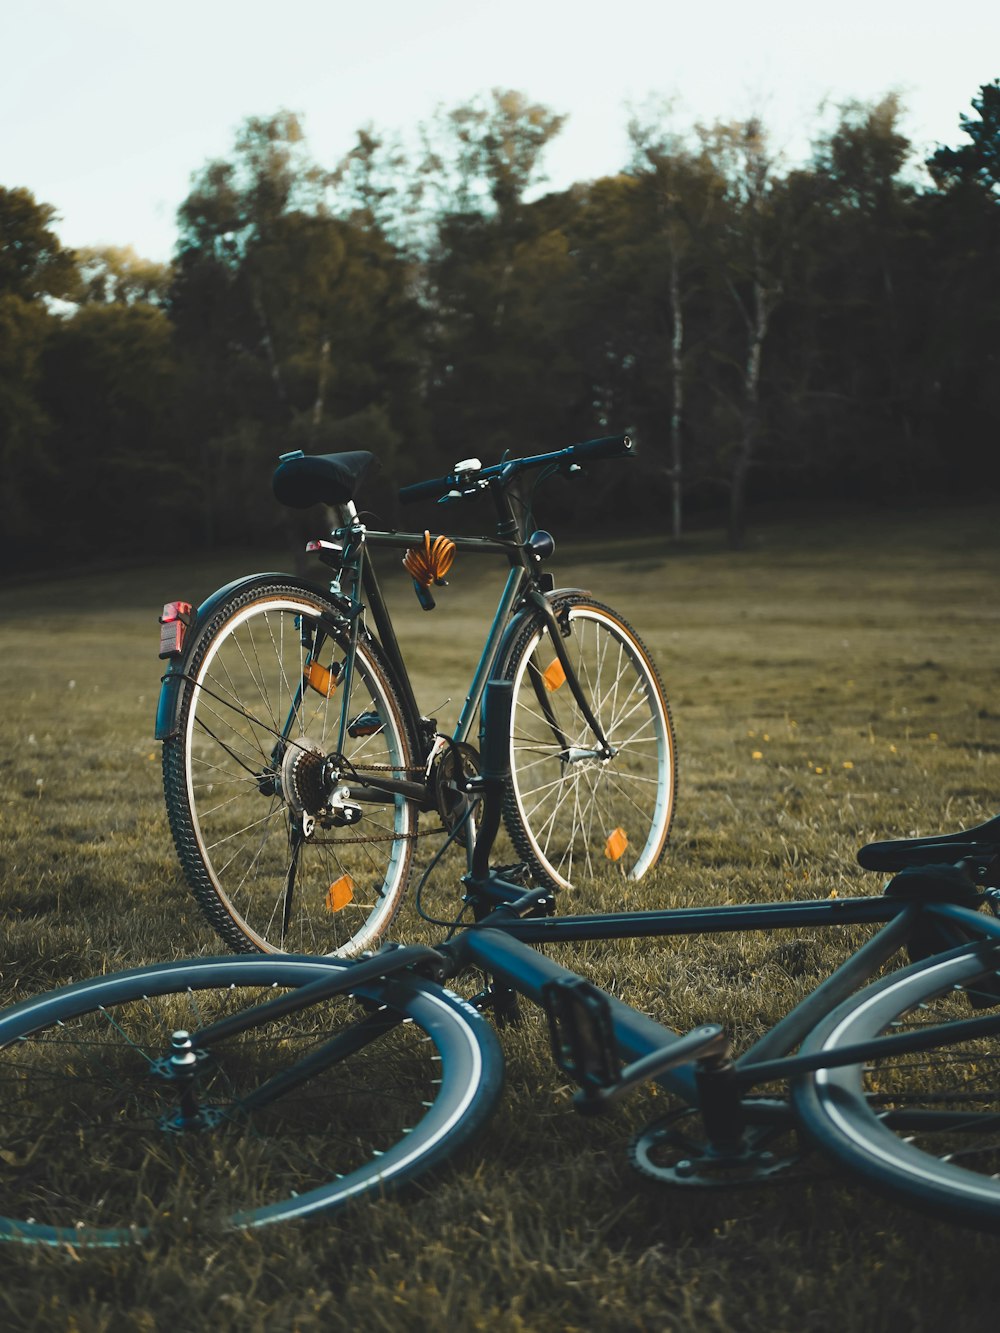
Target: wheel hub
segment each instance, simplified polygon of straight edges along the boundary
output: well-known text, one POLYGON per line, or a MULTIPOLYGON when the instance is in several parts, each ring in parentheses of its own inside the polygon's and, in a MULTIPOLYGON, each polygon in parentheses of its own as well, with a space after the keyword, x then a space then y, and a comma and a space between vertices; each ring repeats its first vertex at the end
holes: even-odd
POLYGON ((560 757, 564 764, 568 766, 592 761, 600 766, 606 765, 618 752, 612 748, 607 749, 575 747, 571 746, 561 752, 560 757))

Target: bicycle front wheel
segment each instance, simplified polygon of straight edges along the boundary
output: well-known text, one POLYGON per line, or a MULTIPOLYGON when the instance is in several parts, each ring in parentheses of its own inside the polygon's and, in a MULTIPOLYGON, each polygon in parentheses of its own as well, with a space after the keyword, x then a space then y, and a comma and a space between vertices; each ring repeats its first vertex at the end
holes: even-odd
POLYGON ((1000 946, 980 943, 919 963, 865 989, 836 1010, 803 1044, 803 1054, 842 1051, 856 1043, 906 1033, 914 1034, 917 1050, 890 1054, 838 1068, 822 1069, 793 1087, 793 1099, 805 1127, 818 1144, 869 1183, 939 1217, 992 1230, 1000 1230, 1000 1013, 996 1009, 1000 946), (984 1022, 974 1030, 960 1025, 977 1017, 984 1022))
POLYGON ((648 650, 626 620, 606 605, 580 596, 560 598, 554 607, 569 658, 582 690, 612 749, 610 758, 597 753, 596 739, 573 692, 541 618, 531 618, 514 644, 502 674, 514 683, 511 734, 511 778, 505 804, 505 821, 517 849, 541 883, 565 889, 579 876, 592 876, 610 867, 626 878, 639 879, 658 862, 666 844, 674 811, 676 779, 675 740, 665 690, 648 650))
POLYGON ((414 764, 414 748, 388 670, 376 645, 362 638, 349 671, 347 633, 335 605, 322 595, 277 581, 239 590, 222 602, 195 642, 182 694, 179 733, 163 743, 163 777, 170 826, 185 875, 208 920, 229 945, 238 950, 297 952, 350 956, 372 947, 389 926, 402 900, 411 865, 418 816, 414 804, 400 795, 378 795, 377 777, 405 777, 414 764))
POLYGON ((102 1247, 207 1228, 253 1228, 325 1213, 367 1193, 385 1192, 446 1158, 485 1122, 500 1091, 502 1058, 490 1026, 469 1006, 439 987, 409 979, 365 985, 212 1044, 184 1081, 184 1061, 172 1060, 174 1033, 197 1035, 210 1024, 351 965, 305 957, 232 956, 147 967, 84 982, 29 1000, 0 1016, 0 1239, 33 1244, 102 1247))

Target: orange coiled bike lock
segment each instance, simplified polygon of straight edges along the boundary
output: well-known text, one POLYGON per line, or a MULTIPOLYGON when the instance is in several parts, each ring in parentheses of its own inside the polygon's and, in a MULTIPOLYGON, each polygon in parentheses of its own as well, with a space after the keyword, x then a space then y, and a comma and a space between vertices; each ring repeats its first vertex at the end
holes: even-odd
POLYGON ((430 592, 431 583, 446 587, 445 575, 451 567, 455 553, 455 542, 443 535, 432 538, 429 531, 425 531, 422 545, 409 548, 402 559, 403 566, 412 577, 415 591, 423 609, 428 611, 434 609, 435 602, 430 592))

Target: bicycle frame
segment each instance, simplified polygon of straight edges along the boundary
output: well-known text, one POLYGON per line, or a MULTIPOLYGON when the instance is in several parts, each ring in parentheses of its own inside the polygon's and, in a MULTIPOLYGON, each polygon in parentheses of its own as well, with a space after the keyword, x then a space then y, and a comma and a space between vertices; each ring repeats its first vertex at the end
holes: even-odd
MULTIPOLYGON (((738 931, 770 931, 781 928, 815 929, 877 923, 881 929, 735 1061, 742 1087, 777 1078, 789 1078, 811 1066, 802 1056, 776 1062, 796 1047, 824 1016, 873 977, 904 943, 920 910, 962 923, 1000 942, 1000 921, 948 903, 918 905, 886 896, 854 899, 817 900, 555 918, 504 918, 504 908, 464 932, 444 948, 458 970, 482 968, 494 982, 548 1009, 548 987, 576 985, 582 978, 530 946, 598 940, 725 934, 738 931)), ((616 1048, 625 1062, 634 1062, 671 1049, 683 1036, 607 995, 616 1048)), ((699 1096, 694 1066, 687 1064, 658 1073, 656 1081, 689 1103, 698 1104, 699 1096)), ((994 1018, 1000 1031, 1000 1016, 994 1018)))
MULTIPOLYGON (((498 515, 498 531, 495 537, 450 537, 456 550, 469 554, 504 555, 510 567, 451 740, 460 743, 468 742, 477 721, 486 685, 502 662, 518 622, 518 610, 537 610, 544 618, 570 688, 601 747, 608 743, 580 686, 575 670, 563 644, 549 599, 551 579, 538 573, 506 489, 498 487, 492 491, 498 515)), ((341 523, 331 534, 337 574, 331 585, 332 593, 349 598, 352 621, 351 652, 344 672, 351 672, 362 608, 371 613, 375 634, 396 681, 409 730, 420 747, 422 761, 429 760, 434 740, 421 713, 368 547, 382 547, 404 551, 423 542, 424 533, 368 529, 360 520, 353 502, 341 508, 341 523)), ((380 791, 400 791, 410 795, 408 783, 381 777, 376 784, 380 791)), ((343 691, 338 748, 343 748, 346 733, 348 688, 343 691)), ((542 693, 538 701, 558 736, 558 726, 542 693)))
MULTIPOLYGON (((345 592, 344 583, 349 581, 349 594, 355 602, 362 602, 371 615, 376 636, 399 685, 402 705, 413 737, 422 739, 422 717, 379 581, 367 547, 382 547, 404 551, 423 542, 423 533, 370 530, 360 523, 350 505, 345 525, 334 530, 333 538, 344 543, 344 560, 341 572, 331 585, 334 592, 345 592)), ((458 536, 451 538, 457 550, 469 554, 505 555, 511 567, 504 586, 457 725, 451 738, 456 741, 466 742, 473 729, 486 684, 497 661, 500 647, 513 612, 534 574, 528 567, 522 542, 498 538, 458 536)))
MULTIPOLYGON (((552 991, 569 991, 581 985, 605 1007, 613 1040, 614 1052, 590 1050, 588 1068, 559 1063, 594 1097, 577 1102, 580 1109, 601 1110, 624 1091, 651 1080, 711 1118, 716 1091, 698 1061, 699 1045, 712 1045, 722 1029, 707 1027, 682 1035, 587 982, 583 977, 546 957, 531 945, 589 940, 723 934, 740 931, 878 924, 881 928, 726 1069, 729 1112, 744 1117, 738 1098, 753 1086, 839 1066, 856 1064, 898 1050, 926 1048, 927 1035, 887 1037, 817 1055, 787 1055, 836 1007, 866 984, 903 946, 921 912, 961 925, 980 935, 991 950, 1000 947, 1000 921, 952 903, 918 903, 886 897, 805 901, 557 918, 517 918, 510 909, 527 896, 516 885, 507 884, 512 901, 436 949, 421 945, 394 948, 339 968, 300 989, 204 1029, 196 1038, 197 1047, 207 1050, 217 1040, 260 1025, 366 983, 411 971, 447 978, 480 968, 492 978, 490 993, 515 992, 553 1015, 552 991), (588 1078, 610 1069, 619 1086, 588 1086, 588 1078), (620 1074, 613 1062, 625 1062, 620 1074)), ((341 1052, 336 1042, 330 1051, 274 1081, 284 1090, 308 1078, 324 1059, 334 1060, 341 1052)), ((965 1022, 966 1034, 980 1036, 1000 1034, 1000 1012, 965 1022)), ((762 1125, 775 1114, 772 1102, 758 1116, 762 1125)), ((491 895, 504 888, 503 881, 492 879, 491 895)), ((955 1039, 954 1024, 942 1041, 955 1039)))

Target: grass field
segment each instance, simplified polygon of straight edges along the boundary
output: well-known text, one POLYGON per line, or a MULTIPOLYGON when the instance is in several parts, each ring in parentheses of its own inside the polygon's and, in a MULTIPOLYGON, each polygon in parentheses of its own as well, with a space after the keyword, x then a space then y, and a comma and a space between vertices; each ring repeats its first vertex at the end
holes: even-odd
MULTIPOLYGON (((543 1026, 533 1019, 503 1037, 509 1067, 504 1103, 489 1132, 457 1169, 397 1198, 316 1224, 255 1235, 193 1236, 101 1256, 0 1250, 0 1323, 15 1329, 500 1329, 994 1329, 1000 1292, 1000 1241, 951 1228, 888 1203, 816 1163, 807 1181, 729 1193, 671 1194, 638 1180, 625 1160, 629 1133, 661 1110, 663 1101, 643 1094, 606 1122, 576 1118, 549 1059, 543 1026)), ((999 507, 967 509, 835 517, 758 529, 747 553, 732 556, 712 537, 574 547, 553 560, 558 584, 585 586, 626 614, 657 657, 674 711, 680 759, 680 797, 672 841, 662 865, 626 897, 636 907, 876 892, 879 884, 855 865, 854 850, 869 839, 949 830, 985 820, 1000 808, 999 507)), ((288 561, 236 555, 213 563, 22 583, 0 589, 0 1002, 9 1002, 54 984, 148 960, 222 951, 188 896, 168 838, 152 724, 159 678, 157 612, 169 597, 200 598, 235 575, 288 561)), ((641 1008, 682 1027, 717 1018, 742 1040, 769 1024, 843 952, 843 939, 773 936, 580 947, 574 964, 641 1008)), ((445 724, 456 716, 489 616, 490 571, 459 562, 432 616, 421 612, 402 577, 389 589, 422 704, 445 724)), ((563 910, 624 900, 617 884, 581 884, 563 910)), ((427 904, 446 913, 455 903, 454 874, 438 873, 427 904)), ((410 939, 424 930, 407 906, 393 932, 410 939)))

